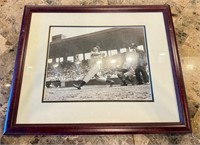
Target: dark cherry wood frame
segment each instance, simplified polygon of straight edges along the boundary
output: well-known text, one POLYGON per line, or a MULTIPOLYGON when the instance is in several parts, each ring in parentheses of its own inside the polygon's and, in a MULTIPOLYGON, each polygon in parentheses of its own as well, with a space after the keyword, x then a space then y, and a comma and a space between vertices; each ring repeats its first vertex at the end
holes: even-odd
POLYGON ((74 6, 58 6, 54 7, 44 6, 25 6, 23 18, 20 35, 15 65, 13 78, 8 105, 7 115, 6 116, 4 130, 4 134, 66 134, 100 134, 143 133, 186 133, 191 132, 191 127, 190 122, 184 85, 182 73, 175 36, 175 34, 169 5, 152 5, 150 6, 84 6, 80 7, 74 6), (25 58, 27 49, 27 44, 32 13, 51 13, 49 12, 60 13, 86 13, 118 13, 131 12, 135 13, 140 12, 161 12, 163 13, 168 43, 174 82, 176 93, 178 105, 180 119, 180 123, 114 123, 87 124, 16 124, 17 113, 19 102, 20 93, 22 82, 25 58))

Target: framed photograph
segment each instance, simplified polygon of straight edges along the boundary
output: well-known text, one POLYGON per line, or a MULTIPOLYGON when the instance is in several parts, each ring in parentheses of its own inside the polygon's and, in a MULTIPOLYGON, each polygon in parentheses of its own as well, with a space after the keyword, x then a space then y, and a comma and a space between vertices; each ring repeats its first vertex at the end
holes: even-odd
POLYGON ((128 133, 166 133, 191 132, 191 129, 183 80, 170 10, 170 6, 166 5, 157 5, 152 6, 88 6, 84 7, 70 6, 58 6, 54 7, 42 6, 25 6, 13 78, 4 130, 4 134, 105 134, 128 133))

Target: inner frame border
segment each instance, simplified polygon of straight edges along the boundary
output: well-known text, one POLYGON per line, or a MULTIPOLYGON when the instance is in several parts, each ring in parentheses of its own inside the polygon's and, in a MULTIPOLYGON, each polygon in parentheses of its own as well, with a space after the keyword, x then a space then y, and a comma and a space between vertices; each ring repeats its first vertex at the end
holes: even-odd
POLYGON ((154 99, 153 87, 151 73, 149 56, 148 45, 147 40, 146 29, 145 25, 134 25, 118 26, 77 26, 72 26, 56 25, 50 25, 49 28, 47 47, 46 59, 45 72, 44 76, 43 87, 42 98, 41 103, 68 103, 72 102, 76 103, 81 102, 152 102, 156 101, 154 99), (54 27, 86 27, 118 27, 143 27, 144 31, 144 37, 145 47, 147 52, 146 57, 147 55, 148 67, 149 72, 150 88, 152 96, 152 99, 150 100, 73 100, 65 101, 67 100, 61 101, 44 101, 44 96, 45 86, 47 71, 48 63, 48 59, 50 48, 50 38, 51 28, 54 27))

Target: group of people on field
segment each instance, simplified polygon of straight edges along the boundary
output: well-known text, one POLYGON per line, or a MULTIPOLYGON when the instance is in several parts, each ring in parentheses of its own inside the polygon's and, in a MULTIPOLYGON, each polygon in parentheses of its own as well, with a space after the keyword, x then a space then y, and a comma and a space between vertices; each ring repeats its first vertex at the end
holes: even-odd
MULTIPOLYGON (((121 65, 114 69, 118 72, 117 75, 120 80, 121 80, 121 84, 122 86, 126 86, 128 85, 127 81, 132 82, 130 83, 139 85, 143 84, 147 84, 149 81, 149 77, 147 73, 147 59, 146 54, 144 50, 140 50, 136 44, 132 43, 129 49, 133 51, 126 52, 125 56, 124 54, 124 61, 122 61, 121 65), (135 81, 134 79, 134 75, 136 79, 135 81)), ((83 78, 79 84, 73 84, 74 87, 78 89, 82 89, 80 88, 87 83, 91 79, 94 77, 97 81, 107 82, 110 86, 111 88, 114 83, 114 79, 113 81, 111 77, 103 77, 97 74, 101 71, 102 67, 102 60, 105 56, 105 54, 100 52, 100 48, 99 46, 95 46, 90 53, 91 57, 90 61, 89 59, 89 64, 90 68, 86 75, 83 78)))

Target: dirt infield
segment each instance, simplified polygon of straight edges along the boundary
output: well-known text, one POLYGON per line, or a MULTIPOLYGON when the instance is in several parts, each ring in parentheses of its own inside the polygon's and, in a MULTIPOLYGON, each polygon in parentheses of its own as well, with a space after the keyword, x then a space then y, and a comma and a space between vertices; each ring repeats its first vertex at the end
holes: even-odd
POLYGON ((119 85, 111 87, 103 85, 90 86, 88 85, 89 86, 84 86, 81 90, 77 90, 77 89, 73 87, 63 88, 47 88, 46 87, 44 96, 43 101, 91 101, 152 101, 152 95, 150 87, 150 85, 145 85, 131 86, 133 85, 127 86, 119 86, 119 85))
POLYGON ((72 87, 64 88, 46 88, 45 90, 45 94, 43 100, 44 101, 92 101, 152 101, 152 94, 150 89, 150 85, 146 85, 132 86, 133 85, 127 86, 119 86, 119 85, 111 87, 103 85, 90 86, 88 85, 89 86, 84 86, 81 90, 77 90, 77 89, 72 87))

